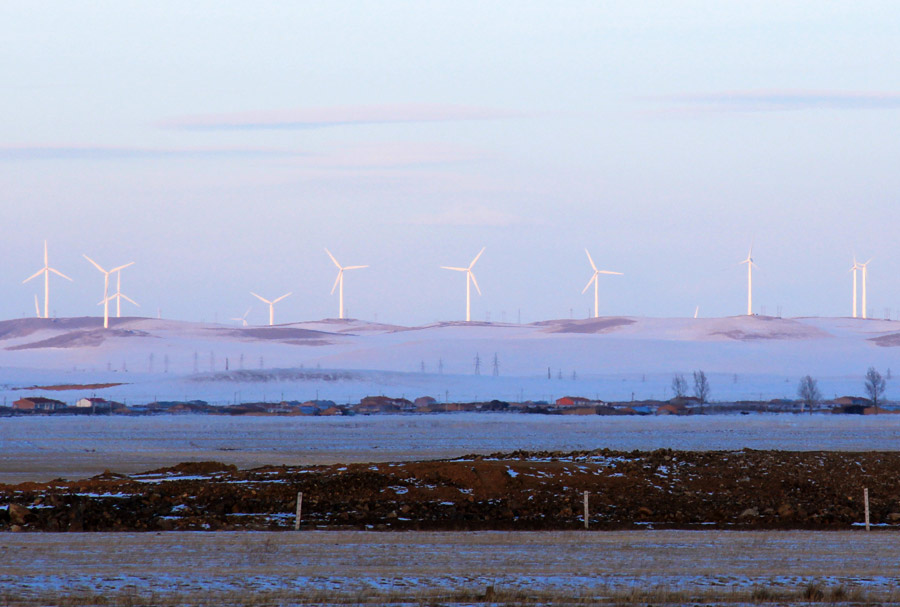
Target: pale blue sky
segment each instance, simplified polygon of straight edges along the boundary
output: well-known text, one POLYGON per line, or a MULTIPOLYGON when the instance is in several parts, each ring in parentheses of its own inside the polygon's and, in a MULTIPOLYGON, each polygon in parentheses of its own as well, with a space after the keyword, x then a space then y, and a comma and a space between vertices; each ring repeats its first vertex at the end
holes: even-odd
POLYGON ((756 310, 789 315, 848 315, 851 254, 875 258, 870 267, 869 307, 881 317, 887 307, 900 315, 900 268, 893 227, 900 189, 900 69, 899 8, 894 2, 113 2, 6 2, 0 5, 0 178, 5 237, 0 245, 1 317, 31 313, 40 285, 20 281, 41 267, 42 239, 49 239, 51 263, 77 282, 53 281, 51 308, 60 316, 96 314, 103 277, 80 257, 84 252, 106 266, 135 261, 124 276, 125 291, 143 305, 139 313, 191 320, 226 320, 252 306, 251 320, 262 323, 266 313, 247 291, 273 297, 292 290, 275 315, 280 322, 336 316, 333 267, 322 249, 327 246, 343 263, 371 265, 346 278, 346 307, 352 316, 410 325, 464 316, 464 278, 437 266, 466 265, 482 246, 488 247, 475 269, 484 294, 473 301, 473 319, 537 320, 587 314, 593 297, 580 294, 591 273, 583 248, 604 268, 626 273, 600 281, 601 314, 672 316, 739 314, 745 309, 745 272, 738 264, 754 243, 756 310))

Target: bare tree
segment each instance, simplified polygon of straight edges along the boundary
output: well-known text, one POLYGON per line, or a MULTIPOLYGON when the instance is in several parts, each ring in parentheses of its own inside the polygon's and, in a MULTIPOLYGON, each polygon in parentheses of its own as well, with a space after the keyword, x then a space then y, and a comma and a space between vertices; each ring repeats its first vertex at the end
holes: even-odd
POLYGON ((878 405, 886 388, 886 380, 874 367, 870 367, 866 373, 865 386, 865 390, 873 404, 876 414, 878 411, 878 405))
POLYGON ((687 392, 688 386, 686 380, 682 374, 676 374, 673 378, 671 383, 673 394, 674 392, 675 397, 680 399, 684 397, 687 392))
POLYGON ((705 374, 701 369, 697 371, 693 372, 694 388, 694 393, 702 405, 708 401, 709 394, 710 390, 708 381, 705 374))
POLYGON ((813 408, 821 401, 822 397, 817 385, 817 381, 808 375, 801 379, 798 389, 798 394, 801 401, 801 412, 804 406, 812 413, 813 408))

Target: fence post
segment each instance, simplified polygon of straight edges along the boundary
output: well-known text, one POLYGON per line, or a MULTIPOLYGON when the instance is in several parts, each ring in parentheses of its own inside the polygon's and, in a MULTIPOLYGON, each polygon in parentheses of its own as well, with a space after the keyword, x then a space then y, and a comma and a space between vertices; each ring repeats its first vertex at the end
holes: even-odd
POLYGON ((584 490, 584 528, 587 530, 589 527, 589 492, 584 490))
POLYGON ((294 529, 296 531, 300 529, 301 518, 302 512, 302 503, 303 493, 298 491, 297 498, 296 515, 294 529))
POLYGON ((865 520, 865 527, 866 531, 870 531, 870 518, 869 499, 869 495, 868 488, 864 488, 864 498, 865 520))

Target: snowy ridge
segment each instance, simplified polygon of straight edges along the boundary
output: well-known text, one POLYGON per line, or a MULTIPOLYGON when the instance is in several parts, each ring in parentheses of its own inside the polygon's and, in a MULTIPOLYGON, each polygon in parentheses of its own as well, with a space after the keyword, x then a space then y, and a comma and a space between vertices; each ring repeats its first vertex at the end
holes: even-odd
MULTIPOLYGON (((240 400, 329 398, 343 402, 371 394, 413 397, 425 394, 453 400, 546 400, 568 394, 612 400, 671 398, 671 376, 703 369, 711 379, 713 400, 794 397, 799 376, 810 374, 819 379, 824 396, 862 393, 862 377, 867 367, 900 369, 900 324, 890 321, 837 318, 783 318, 743 316, 722 318, 673 318, 612 317, 553 320, 530 324, 442 322, 413 328, 351 320, 330 319, 281 325, 244 327, 140 318, 111 319, 110 330, 103 330, 100 318, 24 319, 0 321, 0 380, 6 400, 22 397, 20 388, 56 384, 126 383, 100 391, 103 396, 140 401, 193 398, 222 403, 240 400), (480 360, 480 375, 475 375, 475 356, 480 360), (496 354, 498 377, 493 377, 496 354)), ((73 400, 85 395, 82 389, 57 392, 61 400, 73 400)), ((888 383, 888 398, 894 398, 893 385, 888 383)))

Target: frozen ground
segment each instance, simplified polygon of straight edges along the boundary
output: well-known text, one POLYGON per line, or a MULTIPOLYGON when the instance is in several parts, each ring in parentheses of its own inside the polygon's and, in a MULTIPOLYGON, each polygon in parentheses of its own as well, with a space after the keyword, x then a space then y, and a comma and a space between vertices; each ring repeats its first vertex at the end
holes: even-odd
MULTIPOLYGON (((27 319, 0 321, 0 395, 6 403, 39 390, 28 390, 29 386, 121 382, 125 385, 103 389, 76 389, 53 393, 68 403, 91 393, 132 403, 181 399, 200 399, 217 404, 262 400, 328 398, 344 404, 372 394, 413 397, 430 395, 442 400, 551 400, 567 394, 619 400, 671 397, 671 376, 702 368, 709 376, 714 400, 794 398, 799 377, 810 373, 819 380, 824 397, 863 393, 862 378, 867 368, 900 369, 900 323, 888 321, 835 318, 787 319, 743 316, 726 318, 672 319, 617 317, 581 320, 556 320, 526 325, 477 323, 442 323, 420 327, 397 327, 350 320, 331 320, 264 327, 240 327, 137 318, 112 319, 111 330, 103 330, 99 318, 27 319), (480 358, 480 375, 475 375, 475 357, 480 358), (498 376, 493 375, 496 354, 498 376)), ((889 381, 887 397, 900 398, 900 387, 889 381)))
POLYGON ((165 603, 167 595, 218 597, 223 605, 238 597, 278 598, 319 596, 356 602, 368 596, 419 599, 465 593, 481 594, 491 585, 496 592, 523 591, 531 596, 606 597, 641 591, 682 593, 703 602, 747 602, 752 590, 762 588, 799 596, 810 583, 828 591, 843 586, 849 601, 855 591, 886 604, 898 600, 900 545, 894 532, 774 532, 650 531, 589 533, 579 532, 372 533, 368 532, 231 533, 0 534, 0 584, 7 598, 51 599, 83 595, 112 599, 154 596, 165 603))
POLYGON ((622 450, 669 448, 684 450, 736 450, 741 448, 788 450, 896 451, 900 446, 900 415, 871 416, 775 414, 696 416, 555 416, 495 413, 451 413, 428 415, 392 415, 337 417, 225 417, 207 415, 40 417, 0 418, 0 482, 46 481, 56 478, 86 478, 107 469, 124 473, 140 472, 186 461, 216 460, 244 468, 273 464, 327 464, 345 462, 391 461, 449 458, 469 453, 509 452, 517 449, 573 451, 606 448, 622 450))

